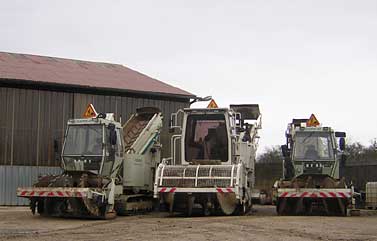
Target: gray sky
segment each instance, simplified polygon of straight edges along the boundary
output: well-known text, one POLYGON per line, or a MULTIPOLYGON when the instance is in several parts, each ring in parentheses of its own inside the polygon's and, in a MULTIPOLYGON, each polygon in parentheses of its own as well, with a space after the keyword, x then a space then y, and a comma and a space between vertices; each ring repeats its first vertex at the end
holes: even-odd
POLYGON ((263 116, 263 130, 261 134, 261 147, 283 143, 287 123, 293 118, 305 118, 314 112, 321 123, 347 132, 352 141, 361 141, 364 145, 377 136, 376 84, 377 76, 377 1, 299 0, 295 1, 271 0, 222 1, 218 0, 122 1, 32 0, 2 0, 0 8, 0 51, 26 53, 87 60, 119 63, 201 96, 212 95, 220 106, 225 107, 232 103, 259 103, 263 116))

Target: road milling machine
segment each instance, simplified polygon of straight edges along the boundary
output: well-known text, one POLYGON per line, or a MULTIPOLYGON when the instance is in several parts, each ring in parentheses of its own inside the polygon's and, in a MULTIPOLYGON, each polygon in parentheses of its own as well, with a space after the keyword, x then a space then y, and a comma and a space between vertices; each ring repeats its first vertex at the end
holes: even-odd
POLYGON ((345 139, 346 134, 343 132, 335 132, 331 127, 322 127, 314 115, 312 114, 310 119, 294 119, 288 126, 286 133, 286 144, 282 146, 282 152, 284 157, 283 178, 275 183, 276 206, 278 215, 330 215, 343 216, 347 215, 347 209, 352 206, 353 188, 347 186, 344 178, 339 179, 339 166, 345 163, 345 139))
POLYGON ((151 210, 153 206, 153 191, 154 175, 157 166, 160 161, 160 150, 159 137, 162 126, 162 114, 157 108, 147 107, 138 109, 122 128, 121 123, 115 121, 112 114, 97 114, 93 106, 89 105, 84 115, 90 118, 72 119, 68 121, 61 155, 63 171, 61 175, 49 175, 40 177, 37 183, 31 187, 19 187, 16 194, 20 197, 29 198, 32 212, 47 216, 70 217, 103 219, 112 218, 117 215, 125 215, 137 212, 151 210))
POLYGON ((213 108, 183 109, 171 115, 171 130, 178 130, 178 134, 173 135, 171 141, 171 158, 163 161, 158 167, 155 175, 154 196, 172 212, 182 212, 189 216, 195 211, 199 210, 202 215, 221 214, 229 215, 247 212, 251 206, 251 193, 254 183, 254 173, 255 157, 259 138, 258 131, 261 127, 261 117, 258 105, 253 104, 237 105, 232 105, 228 108, 218 108, 213 100, 209 106, 213 108))

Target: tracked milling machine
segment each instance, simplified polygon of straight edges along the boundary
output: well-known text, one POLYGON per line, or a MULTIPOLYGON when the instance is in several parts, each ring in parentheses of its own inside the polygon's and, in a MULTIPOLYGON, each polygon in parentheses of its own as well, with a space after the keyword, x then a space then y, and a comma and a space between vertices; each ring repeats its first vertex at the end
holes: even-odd
POLYGON ((67 129, 61 157, 62 161, 63 173, 59 175, 42 176, 34 186, 26 188, 21 187, 16 191, 19 197, 29 198, 32 212, 47 216, 93 218, 111 218, 120 215, 125 215, 136 212, 152 210, 154 174, 157 166, 160 161, 160 150, 159 137, 162 126, 162 114, 157 108, 139 108, 123 127, 110 114, 97 114, 93 106, 89 105, 86 113, 88 118, 68 120, 67 129))
POLYGON ((171 130, 178 130, 179 133, 172 136, 172 148, 171 152, 172 158, 163 161, 158 167, 155 178, 154 197, 160 198, 160 202, 166 205, 171 212, 183 212, 190 217, 194 209, 199 208, 203 215, 217 214, 221 213, 227 215, 247 212, 251 205, 251 193, 254 183, 254 172, 255 156, 259 139, 258 131, 261 127, 261 117, 258 105, 231 105, 230 109, 220 108, 213 101, 208 105, 215 108, 189 109, 184 109, 172 114, 171 123, 171 130))
POLYGON ((347 209, 352 206, 353 188, 347 186, 344 178, 339 179, 339 166, 343 164, 345 160, 345 156, 343 152, 345 148, 345 139, 346 134, 343 132, 334 132, 332 128, 328 127, 322 127, 314 115, 307 119, 294 119, 288 126, 286 133, 286 137, 287 143, 281 147, 284 158, 283 179, 275 183, 276 193, 276 206, 278 214, 283 215, 309 215, 313 214, 326 215, 336 215, 343 216, 347 215, 347 209), (339 138, 339 146, 336 139, 339 138))

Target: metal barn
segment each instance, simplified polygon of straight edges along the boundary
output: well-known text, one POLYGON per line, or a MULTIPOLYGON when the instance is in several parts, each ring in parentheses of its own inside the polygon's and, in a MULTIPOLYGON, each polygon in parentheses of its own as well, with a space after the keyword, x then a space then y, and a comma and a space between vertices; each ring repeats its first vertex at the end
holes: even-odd
POLYGON ((188 107, 194 95, 190 93, 157 80, 121 65, 23 54, 0 52, 0 205, 23 205, 27 202, 16 197, 15 191, 18 186, 27 186, 36 181, 38 175, 60 172, 60 154, 67 120, 71 118, 80 118, 89 103, 93 103, 98 112, 114 112, 117 119, 121 116, 123 124, 138 107, 151 106, 160 108, 164 115, 164 128, 161 134, 161 141, 163 145, 163 157, 168 157, 170 153, 170 136, 168 130, 170 114, 181 108, 188 107))

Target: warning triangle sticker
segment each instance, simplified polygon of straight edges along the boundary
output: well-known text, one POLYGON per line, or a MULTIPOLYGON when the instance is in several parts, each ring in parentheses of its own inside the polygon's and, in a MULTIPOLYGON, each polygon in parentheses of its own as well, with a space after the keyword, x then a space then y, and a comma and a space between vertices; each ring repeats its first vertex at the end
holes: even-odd
POLYGON ((93 118, 97 117, 98 114, 97 113, 93 105, 91 104, 89 104, 86 109, 83 115, 84 118, 93 118))
POLYGON ((312 114, 309 119, 306 123, 306 126, 309 127, 315 127, 320 125, 319 121, 317 119, 314 114, 312 114))
POLYGON ((212 99, 208 105, 207 108, 218 108, 218 106, 214 99, 212 99))

